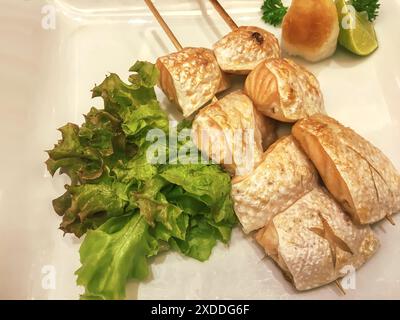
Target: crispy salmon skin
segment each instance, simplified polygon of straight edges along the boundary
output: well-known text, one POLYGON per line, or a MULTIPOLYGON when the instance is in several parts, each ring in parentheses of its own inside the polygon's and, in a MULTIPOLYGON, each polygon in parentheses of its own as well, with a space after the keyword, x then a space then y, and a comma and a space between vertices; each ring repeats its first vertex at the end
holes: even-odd
POLYGON ((398 172, 390 161, 381 151, 351 129, 344 126, 337 121, 325 115, 318 114, 302 120, 295 125, 292 130, 293 135, 314 164, 330 192, 350 215, 356 223, 367 224, 376 222, 400 210, 400 177, 398 172))
POLYGON ((297 290, 309 290, 329 283, 362 266, 379 249, 379 240, 368 226, 359 226, 353 223, 329 193, 323 187, 317 187, 306 194, 288 208, 273 218, 266 226, 257 233, 256 239, 266 252, 280 267, 288 279, 292 281, 297 290))

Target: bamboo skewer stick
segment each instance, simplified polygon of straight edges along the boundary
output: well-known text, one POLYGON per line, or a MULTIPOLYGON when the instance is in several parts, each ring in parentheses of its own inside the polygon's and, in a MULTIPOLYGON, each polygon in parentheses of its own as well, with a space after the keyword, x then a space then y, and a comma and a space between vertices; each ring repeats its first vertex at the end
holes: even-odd
POLYGON ((335 280, 335 282, 334 282, 337 287, 343 295, 346 295, 346 292, 341 284, 339 280, 335 280))
POLYGON ((395 221, 393 220, 392 216, 386 216, 385 219, 394 226, 396 225, 395 221))
POLYGON ((156 19, 175 47, 178 51, 183 49, 182 45, 179 42, 175 36, 172 31, 166 23, 154 5, 151 0, 144 0, 144 1, 156 19))
POLYGON ((232 31, 237 29, 238 27, 238 26, 226 11, 218 1, 219 0, 210 0, 211 3, 219 14, 230 28, 231 28, 232 31))
MULTIPOLYGON (((183 48, 182 46, 174 34, 160 14, 157 9, 154 5, 151 0, 144 0, 144 1, 158 22, 173 44, 178 51, 182 50, 183 48)), ((218 100, 215 96, 212 98, 212 102, 217 102, 218 100)))

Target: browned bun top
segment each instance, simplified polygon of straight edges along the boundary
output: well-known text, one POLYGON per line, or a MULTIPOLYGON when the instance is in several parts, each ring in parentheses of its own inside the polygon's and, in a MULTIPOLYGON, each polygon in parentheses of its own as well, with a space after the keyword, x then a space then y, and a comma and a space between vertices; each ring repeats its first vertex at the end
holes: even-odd
POLYGON ((334 24, 338 24, 338 17, 335 5, 332 0, 293 0, 291 5, 284 19, 282 26, 282 35, 285 40, 293 45, 311 48, 317 48, 322 46, 327 41, 331 34, 334 24))

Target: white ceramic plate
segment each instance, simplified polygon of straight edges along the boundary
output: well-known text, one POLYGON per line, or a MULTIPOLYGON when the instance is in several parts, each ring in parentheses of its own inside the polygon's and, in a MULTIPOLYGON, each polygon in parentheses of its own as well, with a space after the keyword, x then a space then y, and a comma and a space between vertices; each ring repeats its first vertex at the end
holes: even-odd
MULTIPOLYGON (((0 299, 75 299, 83 289, 76 286, 74 272, 79 266, 78 250, 80 241, 69 235, 63 237, 58 227, 60 219, 53 211, 50 201, 63 192, 63 184, 68 181, 62 177, 51 178, 46 172, 44 150, 51 148, 59 136, 56 129, 67 122, 81 123, 83 114, 93 105, 101 106, 101 100, 91 101, 90 90, 95 82, 100 83, 106 73, 112 71, 126 78, 130 66, 137 58, 154 61, 156 57, 172 51, 173 47, 141 1, 56 0, 47 2, 40 0, 1 0, 0 5, 0 94, 1 98, 0 135, 1 156, 0 177, 0 299), (54 11, 55 21, 45 18, 54 11), (54 287, 49 280, 53 274, 55 280, 54 287)), ((214 251, 209 261, 202 263, 171 253, 158 257, 152 265, 153 279, 139 285, 132 283, 128 285, 128 298, 153 299, 189 298, 194 299, 302 299, 307 298, 330 299, 381 298, 400 299, 400 217, 396 216, 397 228, 383 222, 373 227, 382 241, 382 248, 356 275, 356 288, 342 297, 333 285, 304 293, 298 293, 285 281, 277 267, 269 259, 263 259, 264 254, 251 239, 236 228, 230 247, 219 245, 214 251)), ((400 27, 400 0, 381 0, 382 8, 376 27, 381 48, 370 57, 361 59, 339 49, 333 58, 320 63, 308 66, 320 79, 329 114, 353 128, 382 149, 392 160, 396 167, 400 169, 400 39, 397 34, 400 27)), ((164 0, 155 2, 183 45, 209 46, 229 30, 206 0, 164 0)), ((279 30, 266 25, 261 21, 259 8, 262 1, 223 1, 225 6, 239 25, 259 25, 279 35, 279 30)), ((173 115, 177 114, 160 93, 160 100, 166 105, 173 115)))

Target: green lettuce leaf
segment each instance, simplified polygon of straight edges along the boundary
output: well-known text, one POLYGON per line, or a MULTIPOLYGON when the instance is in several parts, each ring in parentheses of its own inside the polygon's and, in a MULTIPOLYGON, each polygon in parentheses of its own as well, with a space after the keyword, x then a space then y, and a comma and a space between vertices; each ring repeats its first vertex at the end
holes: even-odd
MULTIPOLYGON (((85 121, 80 127, 71 123, 61 128, 62 138, 48 153, 47 168, 53 176, 57 170, 71 176, 71 184, 66 186, 66 193, 53 201, 54 210, 62 217, 61 229, 67 233, 72 233, 79 237, 86 233, 80 252, 82 266, 77 272, 79 285, 85 286, 84 299, 124 299, 126 282, 130 279, 144 280, 149 272, 147 258, 165 250, 172 249, 201 261, 207 260, 218 241, 228 242, 236 220, 230 195, 231 187, 230 177, 218 165, 186 164, 175 156, 175 148, 171 143, 176 134, 180 135, 191 127, 191 121, 182 121, 174 131, 170 130, 167 115, 160 107, 155 95, 154 87, 160 74, 153 64, 139 61, 130 70, 135 73, 129 77, 129 83, 125 83, 115 74, 111 74, 98 86, 93 89, 93 97, 103 97, 104 109, 92 108, 85 117, 85 121), (153 141, 147 141, 147 136, 154 128, 158 134, 166 133, 166 137, 159 141, 160 148, 153 149, 153 141), (154 156, 164 158, 170 162, 160 164, 152 160, 154 156)), ((193 146, 193 142, 180 141, 175 144, 178 151, 189 150, 191 160, 201 160, 201 153, 193 146)))
POLYGON ((118 145, 116 141, 122 133, 120 127, 120 120, 104 110, 99 110, 93 107, 85 117, 85 123, 81 127, 79 131, 80 142, 85 145, 89 145, 99 151, 102 156, 108 156, 114 153, 114 148, 118 145))
POLYGON ((207 260, 218 240, 225 243, 229 242, 232 229, 237 221, 234 212, 230 194, 231 188, 230 179, 228 174, 222 172, 218 166, 212 165, 174 165, 165 167, 160 174, 164 179, 177 186, 168 191, 166 196, 173 203, 192 216, 190 222, 190 226, 187 230, 185 239, 181 239, 173 238, 169 239, 169 243, 172 248, 186 255, 201 261, 207 260))
POLYGON ((144 143, 145 138, 148 131, 154 128, 160 129, 168 134, 168 118, 165 112, 161 110, 155 94, 154 87, 160 74, 153 64, 146 62, 138 61, 130 70, 136 73, 130 76, 130 84, 124 83, 117 75, 113 73, 106 77, 103 83, 93 89, 93 97, 103 97, 105 110, 122 120, 122 129, 129 140, 140 146, 144 143))
POLYGON ((85 181, 99 178, 103 172, 103 161, 100 153, 94 148, 86 146, 81 143, 79 136, 80 128, 74 124, 69 123, 58 130, 62 133, 62 139, 56 144, 52 150, 47 151, 49 158, 46 162, 48 170, 53 176, 59 168, 61 173, 66 173, 71 178, 72 184, 85 181))
POLYGON ((117 180, 123 183, 130 183, 128 184, 136 183, 138 186, 142 186, 141 182, 151 179, 158 171, 157 167, 148 162, 146 158, 146 153, 141 150, 139 154, 138 152, 135 156, 128 160, 123 161, 119 161, 111 170, 112 174, 116 176, 117 180))
POLYGON ((230 178, 228 174, 223 172, 220 167, 215 165, 193 164, 187 165, 171 165, 164 168, 160 174, 165 179, 170 182, 183 188, 187 193, 189 195, 199 200, 209 207, 212 215, 216 222, 219 222, 223 220, 231 220, 234 215, 232 211, 228 210, 226 204, 227 198, 230 198, 230 193, 231 189, 230 178))
POLYGON ((109 217, 119 216, 125 214, 125 209, 128 204, 128 197, 129 185, 121 183, 117 181, 104 181, 94 184, 87 184, 72 186, 66 186, 67 192, 63 195, 53 201, 53 206, 58 214, 63 216, 63 220, 59 228, 67 233, 74 233, 78 238, 88 230, 97 227, 109 217))
POLYGON ((210 225, 202 219, 191 219, 191 225, 187 232, 186 237, 184 240, 173 238, 170 239, 169 242, 172 248, 182 253, 187 256, 191 257, 200 261, 206 261, 210 257, 212 250, 220 237, 217 230, 210 225))
POLYGON ((125 298, 125 287, 128 279, 145 280, 149 273, 148 257, 153 256, 158 252, 158 244, 148 231, 149 227, 143 216, 137 214, 130 216, 126 216, 110 219, 96 230, 89 231, 80 249, 80 257, 82 266, 76 271, 77 277, 77 284, 85 287, 85 292, 82 298, 91 299, 121 299, 125 298))
POLYGON ((139 145, 142 145, 148 131, 154 128, 160 129, 167 134, 168 132, 168 127, 169 123, 166 114, 160 108, 157 101, 152 101, 145 105, 141 105, 136 108, 128 110, 124 115, 124 121, 122 125, 122 128, 125 134, 132 140, 136 140, 139 145))
POLYGON ((136 74, 131 75, 129 79, 131 83, 135 83, 141 86, 148 88, 152 88, 157 84, 159 77, 159 71, 154 64, 142 61, 138 61, 128 70, 135 73, 136 74))
POLYGON ((156 101, 155 91, 153 86, 148 86, 152 81, 148 79, 154 78, 154 74, 147 74, 149 68, 152 73, 154 66, 146 62, 141 62, 140 65, 136 65, 135 69, 137 73, 136 75, 130 77, 131 84, 124 83, 117 74, 112 73, 108 76, 107 76, 103 82, 92 90, 92 97, 102 97, 104 101, 104 109, 108 112, 123 119, 130 110, 130 108, 136 108, 142 105, 146 105, 152 101, 156 101))
POLYGON ((162 224, 164 234, 168 231, 169 236, 164 235, 162 240, 167 240, 171 237, 175 237, 179 239, 185 239, 187 227, 188 227, 189 219, 188 215, 184 214, 183 210, 168 201, 164 194, 160 191, 169 183, 160 176, 156 176, 145 184, 142 192, 134 194, 134 198, 140 211, 140 214, 144 216, 149 225, 154 227, 157 223, 162 224))

